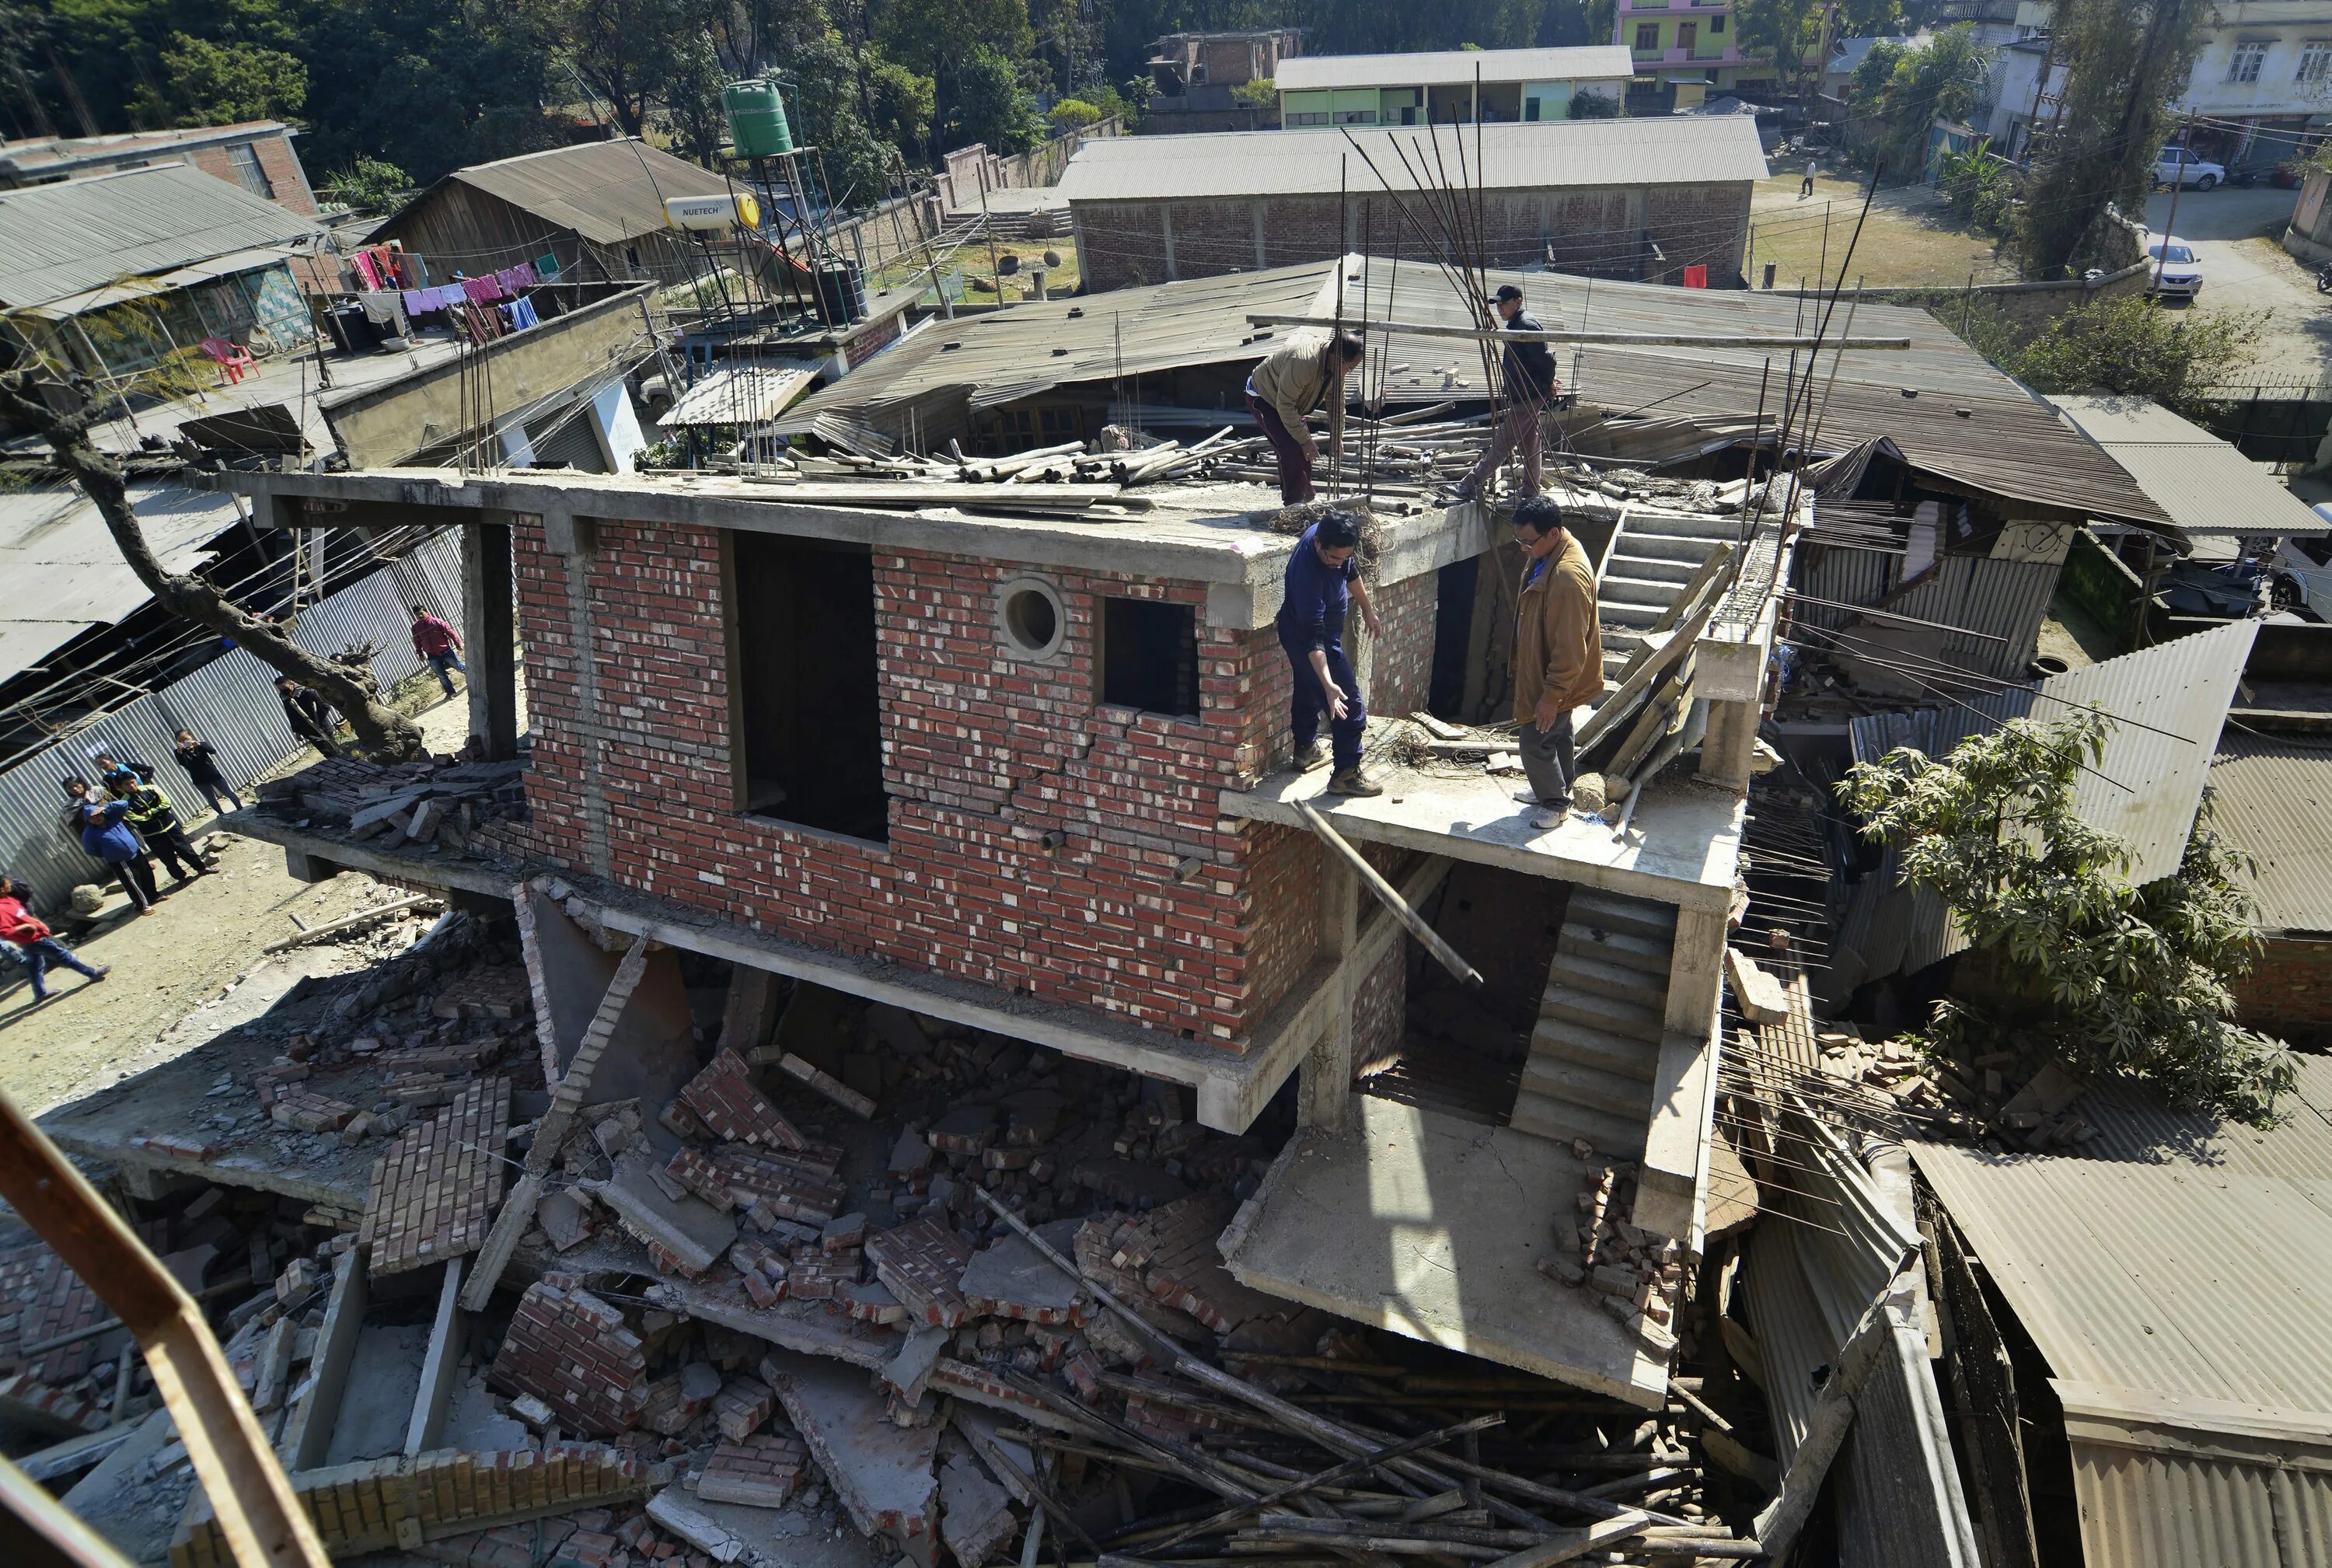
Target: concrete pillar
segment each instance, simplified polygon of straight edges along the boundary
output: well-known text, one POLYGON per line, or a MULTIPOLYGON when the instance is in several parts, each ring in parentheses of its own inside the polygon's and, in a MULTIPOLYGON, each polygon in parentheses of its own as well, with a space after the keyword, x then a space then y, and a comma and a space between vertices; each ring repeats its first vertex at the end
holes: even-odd
POLYGON ((1725 910, 1678 909, 1665 1009, 1664 1028, 1696 1039, 1706 1038, 1716 1013, 1725 944, 1725 910))
POLYGON ((1171 207, 1161 204, 1160 209, 1161 241, 1168 281, 1177 281, 1180 275, 1177 268, 1171 207))
POLYGON ((1361 892, 1357 875, 1341 857, 1324 849, 1322 856, 1320 960, 1337 964, 1326 1025, 1299 1068, 1298 1124, 1332 1132, 1342 1129, 1348 1113, 1353 1067, 1354 1021, 1353 1006, 1361 978, 1349 962, 1356 946, 1361 892))
POLYGON ((1250 203, 1256 267, 1259 270, 1267 268, 1266 221, 1267 201, 1258 198, 1250 203))
POLYGON ((1760 708, 1756 703, 1715 700, 1708 704, 1706 732, 1702 744, 1699 771, 1703 778, 1746 789, 1759 728, 1760 708))
POLYGON ((511 512, 492 510, 482 512, 480 521, 463 527, 464 637, 467 673, 470 734, 481 740, 487 760, 508 760, 517 756, 516 664, 511 512))

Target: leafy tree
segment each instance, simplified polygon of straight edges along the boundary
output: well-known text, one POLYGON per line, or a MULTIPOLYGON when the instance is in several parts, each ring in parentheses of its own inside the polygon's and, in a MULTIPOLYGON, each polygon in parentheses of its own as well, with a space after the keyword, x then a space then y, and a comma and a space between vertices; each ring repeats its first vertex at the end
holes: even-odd
POLYGON ((541 106, 547 100, 572 101, 577 89, 563 71, 554 82, 548 67, 556 39, 537 9, 482 7, 459 0, 399 0, 396 5, 367 5, 349 0, 311 0, 298 48, 315 82, 362 82, 362 91, 320 92, 309 105, 301 153, 316 167, 349 167, 359 156, 387 158, 424 185, 457 167, 542 149, 557 143, 558 130, 541 106))
POLYGON ((130 102, 132 119, 148 125, 198 126, 279 118, 296 114, 305 103, 308 88, 307 66, 287 52, 244 43, 222 43, 176 33, 160 56, 161 85, 141 88, 130 102))
POLYGON ((2196 412, 2202 390, 2239 378, 2272 318, 2272 311, 2184 310, 2174 313, 2142 295, 2126 294, 2089 301, 2054 319, 2003 368, 2040 392, 2105 392, 2144 396, 2174 409, 2196 412))
POLYGON ((1586 120, 1623 117, 1625 113, 1623 100, 1619 97, 1594 91, 1574 91, 1569 102, 1568 118, 1574 120, 1586 120))
POLYGON ((2015 178, 2015 167, 1991 153, 1989 137, 1963 151, 1942 150, 1936 159, 1936 187, 1953 212, 1981 232, 1996 235, 2004 232, 2011 221, 2015 178))
POLYGON ((1610 43, 1615 35, 1616 0, 1549 0, 1542 14, 1534 42, 1539 47, 1568 47, 1610 43))
POLYGON ((0 107, 5 107, 7 133, 19 138, 55 135, 55 126, 37 81, 41 55, 52 46, 49 18, 30 7, 0 0, 0 107))
POLYGON ((1991 53, 1975 43, 1972 23, 1947 27, 1926 43, 1901 51, 1872 109, 1873 119, 1865 123, 1878 156, 1897 179, 1912 180, 1924 171, 1932 125, 1938 120, 1964 121, 1981 100, 1991 53))
POLYGON ((1052 124, 1056 135, 1085 129, 1104 118, 1102 110, 1094 104, 1077 99, 1061 99, 1055 102, 1050 112, 1052 124))
POLYGON ((2108 202, 2133 215, 2142 210, 2153 158, 2172 120, 2170 103, 2188 79, 2212 8, 2201 0, 2057 0, 2052 18, 2055 52, 2069 66, 2061 111, 2037 153, 2020 217, 2019 247, 2028 277, 2058 278, 2086 255, 2108 202))
POLYGON ((946 133, 950 147, 983 143, 992 151, 1008 154, 1025 150, 1038 142, 1041 134, 1014 60, 999 49, 982 47, 960 65, 954 110, 946 133))
POLYGON ((2249 970, 2256 952, 2251 902, 2236 883, 2245 861, 2213 834, 2207 803, 2198 814, 2178 872, 2136 888, 2128 884, 2129 847, 2082 820, 2073 806, 2079 770, 2100 761, 2111 719, 2094 711, 2048 722, 2021 720, 1963 742, 1940 762, 1907 748, 1851 770, 1839 788, 1842 800, 1863 819, 1865 835, 1899 846, 1905 884, 1935 893, 1970 941, 1975 960, 2002 998, 1997 1004, 1940 1003, 1927 1034, 1932 1046, 1987 1050, 2012 1043, 2043 1044, 2088 1074, 2131 1078, 2157 1085, 2175 1105, 2263 1118, 2295 1077, 2285 1047, 2232 1022, 2230 983, 2249 970))
MULTIPOLYGON (((1821 54, 1827 0, 1744 0, 1736 8, 1735 30, 1743 51, 1771 58, 1778 81, 1788 95, 1802 97, 1811 91, 1826 63, 1821 54)), ((1840 6, 1830 34, 1832 43, 1840 39, 1886 35, 1900 30, 1902 14, 1896 0, 1851 0, 1840 6)))
POLYGON ((414 187, 414 183, 402 168, 384 160, 360 154, 348 166, 330 177, 326 187, 330 196, 361 214, 375 215, 387 213, 414 187))
POLYGON ((1898 40, 1883 38, 1875 40, 1849 78, 1848 91, 1852 100, 1860 106, 1878 105, 1893 79, 1897 66, 1909 51, 1909 45, 1898 40))
POLYGON ((712 32, 721 7, 712 0, 531 0, 562 45, 559 62, 609 111, 624 135, 641 136, 652 108, 681 100, 686 116, 696 115, 705 59, 703 39, 712 32))
POLYGON ((1235 101, 1247 108, 1268 110, 1276 107, 1277 102, 1277 91, 1273 78, 1257 78, 1232 87, 1231 95, 1235 101))

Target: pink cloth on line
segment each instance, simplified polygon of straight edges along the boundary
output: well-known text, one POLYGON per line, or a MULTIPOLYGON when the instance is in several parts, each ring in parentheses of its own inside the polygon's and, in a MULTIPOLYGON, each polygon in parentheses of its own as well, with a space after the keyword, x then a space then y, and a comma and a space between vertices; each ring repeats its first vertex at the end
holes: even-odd
POLYGON ((496 279, 490 275, 464 280, 462 286, 468 299, 472 301, 483 304, 498 301, 503 293, 496 279))

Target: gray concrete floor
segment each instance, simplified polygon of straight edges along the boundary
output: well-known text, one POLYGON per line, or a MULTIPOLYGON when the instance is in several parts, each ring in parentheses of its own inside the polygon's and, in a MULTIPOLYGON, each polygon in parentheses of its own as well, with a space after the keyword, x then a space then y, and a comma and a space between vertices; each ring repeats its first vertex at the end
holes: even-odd
POLYGON ((2207 192, 2188 189, 2178 195, 2174 225, 2170 193, 2156 193, 2147 203, 2146 222, 2157 233, 2169 225, 2176 236, 2193 245, 2203 267, 2205 280, 2200 304, 2220 309, 2271 309, 2275 313, 2258 349, 2253 373, 2268 380, 2332 381, 2332 296, 2316 293, 2312 270, 2281 250, 2279 241, 2296 203, 2298 192, 2261 185, 2249 189, 2222 187, 2207 192))

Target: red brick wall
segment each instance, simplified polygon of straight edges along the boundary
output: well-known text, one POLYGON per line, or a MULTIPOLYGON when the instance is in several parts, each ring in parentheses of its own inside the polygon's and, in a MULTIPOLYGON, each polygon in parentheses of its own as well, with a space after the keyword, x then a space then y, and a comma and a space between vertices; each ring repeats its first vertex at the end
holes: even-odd
POLYGON ((1429 695, 1438 610, 1438 574, 1429 571, 1371 593, 1384 632, 1373 641, 1369 685, 1365 695, 1370 712, 1392 718, 1425 708, 1429 695))
MULTIPOLYGON (((1713 285, 1729 282, 1739 272, 1749 211, 1745 184, 1640 189, 1524 191, 1486 197, 1484 216, 1489 263, 1512 267, 1540 263, 1552 245, 1558 270, 1613 277, 1680 282, 1684 264, 1707 263, 1713 285), (1664 263, 1652 255, 1655 242, 1668 259, 1664 263)), ((1252 211, 1259 199, 1265 213, 1265 265, 1279 266, 1327 259, 1346 249, 1338 203, 1333 197, 1232 198, 1171 203, 1175 275, 1190 279, 1250 270, 1255 266, 1252 211)), ((1160 204, 1133 202, 1075 203, 1086 280, 1096 292, 1165 279, 1160 204)), ((1350 202, 1352 244, 1381 255, 1429 263, 1438 259, 1432 242, 1398 221, 1388 202, 1379 201, 1364 217, 1361 197, 1350 202)))
POLYGON ((2319 1049, 2332 1047, 2332 942, 2271 939, 2267 942, 2251 972, 2233 987, 2241 1023, 2282 1038, 2293 1045, 2319 1049))
MULTIPOLYGON (((302 167, 288 139, 281 136, 262 137, 250 143, 272 189, 272 200, 292 212, 312 215, 318 208, 302 167)), ((242 188, 242 182, 233 167, 226 145, 191 148, 186 156, 193 167, 242 188)))
MULTIPOLYGON (((1199 628, 1202 713, 1195 722, 1136 713, 1095 701, 1095 596, 1161 597, 1199 606, 1201 587, 1048 571, 1070 608, 1060 661, 1041 666, 1004 658, 994 622, 994 587, 1020 569, 988 561, 883 551, 874 559, 890 837, 887 847, 865 845, 733 813, 718 537, 711 531, 602 521, 586 569, 592 608, 611 873, 618 884, 831 950, 870 955, 1237 1047, 1316 949, 1317 848, 1293 831, 1219 818, 1219 790, 1251 778, 1286 750, 1286 663, 1273 633, 1199 628), (1195 854, 1212 868, 1187 884, 1175 880, 1178 863, 1195 854), (1068 841, 1049 853, 1040 839, 1055 828, 1068 841)), ((539 524, 518 529, 517 563, 534 742, 525 849, 587 872, 581 737, 565 559, 546 553, 539 524)))

